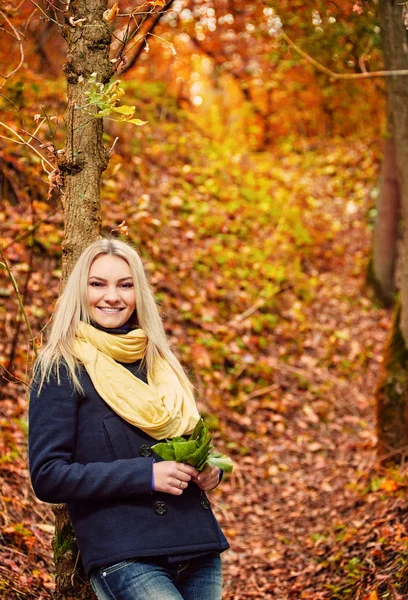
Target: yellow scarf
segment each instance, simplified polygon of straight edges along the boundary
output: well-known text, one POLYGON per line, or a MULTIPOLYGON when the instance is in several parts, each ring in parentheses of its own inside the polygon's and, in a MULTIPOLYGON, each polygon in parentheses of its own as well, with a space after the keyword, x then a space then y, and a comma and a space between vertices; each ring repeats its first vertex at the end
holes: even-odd
POLYGON ((128 422, 142 430, 155 439, 164 439, 191 433, 199 418, 198 412, 192 392, 184 387, 167 361, 161 358, 156 358, 151 379, 148 376, 148 384, 140 380, 117 362, 131 363, 144 357, 147 344, 147 336, 142 329, 133 330, 123 335, 114 335, 97 329, 89 324, 81 322, 74 342, 74 354, 85 367, 97 392, 114 411, 128 422))

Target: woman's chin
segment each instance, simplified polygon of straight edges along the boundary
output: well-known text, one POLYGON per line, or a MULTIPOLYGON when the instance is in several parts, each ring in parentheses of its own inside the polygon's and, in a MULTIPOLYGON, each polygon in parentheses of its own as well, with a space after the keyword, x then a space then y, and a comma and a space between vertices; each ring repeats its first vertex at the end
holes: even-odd
POLYGON ((120 327, 125 324, 128 320, 128 315, 123 312, 115 314, 102 314, 92 315, 92 320, 99 325, 103 327, 110 328, 116 328, 120 327))

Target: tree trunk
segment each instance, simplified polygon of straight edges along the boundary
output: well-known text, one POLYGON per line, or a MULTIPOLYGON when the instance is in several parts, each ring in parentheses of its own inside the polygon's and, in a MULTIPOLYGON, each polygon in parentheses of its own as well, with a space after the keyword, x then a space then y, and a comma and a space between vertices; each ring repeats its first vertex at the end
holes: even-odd
POLYGON ((381 172, 380 191, 376 205, 377 210, 373 238, 372 274, 371 281, 378 296, 385 306, 391 306, 394 300, 395 288, 395 272, 397 253, 397 245, 400 211, 400 189, 394 140, 391 136, 384 142, 384 154, 381 172))
POLYGON ((408 351, 400 327, 400 307, 395 312, 390 338, 387 344, 382 374, 377 390, 377 416, 378 450, 379 458, 384 462, 395 462, 400 459, 402 455, 406 455, 408 450, 408 351))
MULTIPOLYGON (((397 167, 400 175, 401 212, 403 228, 401 289, 400 294, 400 308, 396 309, 391 340, 388 346, 382 379, 378 389, 377 399, 378 431, 378 446, 380 459, 390 455, 397 461, 408 446, 408 401, 407 394, 408 302, 408 170, 408 78, 401 76, 387 77, 388 104, 393 126, 397 167)), ((383 39, 385 66, 388 69, 408 69, 408 33, 405 27, 402 13, 404 6, 396 0, 380 0, 380 16, 383 39)))
POLYGON ((64 179, 64 193, 65 232, 63 244, 63 281, 85 246, 99 237, 101 224, 100 207, 100 188, 101 174, 108 164, 108 156, 102 142, 103 128, 102 119, 93 117, 97 109, 93 106, 86 110, 81 108, 88 102, 87 92, 89 76, 93 73, 97 73, 97 82, 106 84, 112 76, 112 66, 109 60, 110 32, 102 17, 108 6, 108 0, 75 0, 70 3, 69 13, 62 33, 68 43, 67 58, 64 68, 68 85, 67 140, 65 151, 59 161, 59 168, 64 179))
MULTIPOLYGON (((108 7, 108 0, 71 0, 62 33, 68 44, 66 63, 64 67, 68 85, 67 133, 65 152, 60 156, 58 166, 63 179, 63 202, 65 225, 62 262, 62 286, 82 250, 100 236, 101 221, 100 208, 100 190, 101 174, 108 164, 108 156, 103 144, 103 120, 93 116, 97 108, 91 107, 88 112, 82 109, 88 100, 86 93, 91 73, 97 73, 97 81, 106 84, 112 76, 112 68, 109 58, 111 35, 102 15, 108 7)), ((56 571, 56 600, 82 600, 96 598, 84 575, 67 510, 63 504, 54 507, 56 530, 54 541, 54 555, 56 571)))

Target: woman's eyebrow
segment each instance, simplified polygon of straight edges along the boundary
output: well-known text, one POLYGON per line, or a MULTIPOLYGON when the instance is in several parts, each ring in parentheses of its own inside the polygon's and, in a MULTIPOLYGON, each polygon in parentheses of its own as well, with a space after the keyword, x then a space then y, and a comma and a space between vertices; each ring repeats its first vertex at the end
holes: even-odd
MULTIPOLYGON (((100 281, 105 282, 108 280, 99 276, 93 275, 88 278, 90 279, 95 279, 100 281)), ((131 276, 127 276, 117 280, 118 282, 122 282, 128 280, 134 281, 133 280, 131 276)))

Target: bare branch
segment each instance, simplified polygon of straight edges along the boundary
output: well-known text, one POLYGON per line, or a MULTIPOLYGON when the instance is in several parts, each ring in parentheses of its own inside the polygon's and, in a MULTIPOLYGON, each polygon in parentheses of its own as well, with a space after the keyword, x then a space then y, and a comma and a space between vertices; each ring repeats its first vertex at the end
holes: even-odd
POLYGON ((20 59, 19 63, 16 68, 12 70, 9 74, 5 75, 0 74, 0 75, 5 81, 0 85, 0 89, 4 86, 7 80, 19 70, 24 60, 24 56, 23 41, 18 31, 4 13, 3 11, 0 11, 0 14, 12 30, 19 45, 20 55, 20 59))
POLYGON ((14 143, 23 144, 27 146, 32 150, 40 157, 42 161, 46 163, 50 166, 53 171, 55 167, 49 160, 48 160, 31 144, 24 139, 20 134, 4 123, 0 121, 0 126, 2 126, 17 137, 19 141, 9 138, 8 139, 14 143))
POLYGON ((43 9, 35 0, 30 0, 33 5, 44 15, 46 19, 51 21, 58 25, 60 27, 61 27, 61 23, 60 23, 56 20, 50 17, 50 15, 46 12, 43 9))
POLYGON ((333 80, 354 80, 371 78, 397 76, 408 76, 408 69, 398 70, 388 70, 358 73, 337 73, 326 67, 317 61, 302 49, 281 29, 280 35, 287 43, 293 49, 308 62, 314 66, 319 71, 325 74, 333 80))

